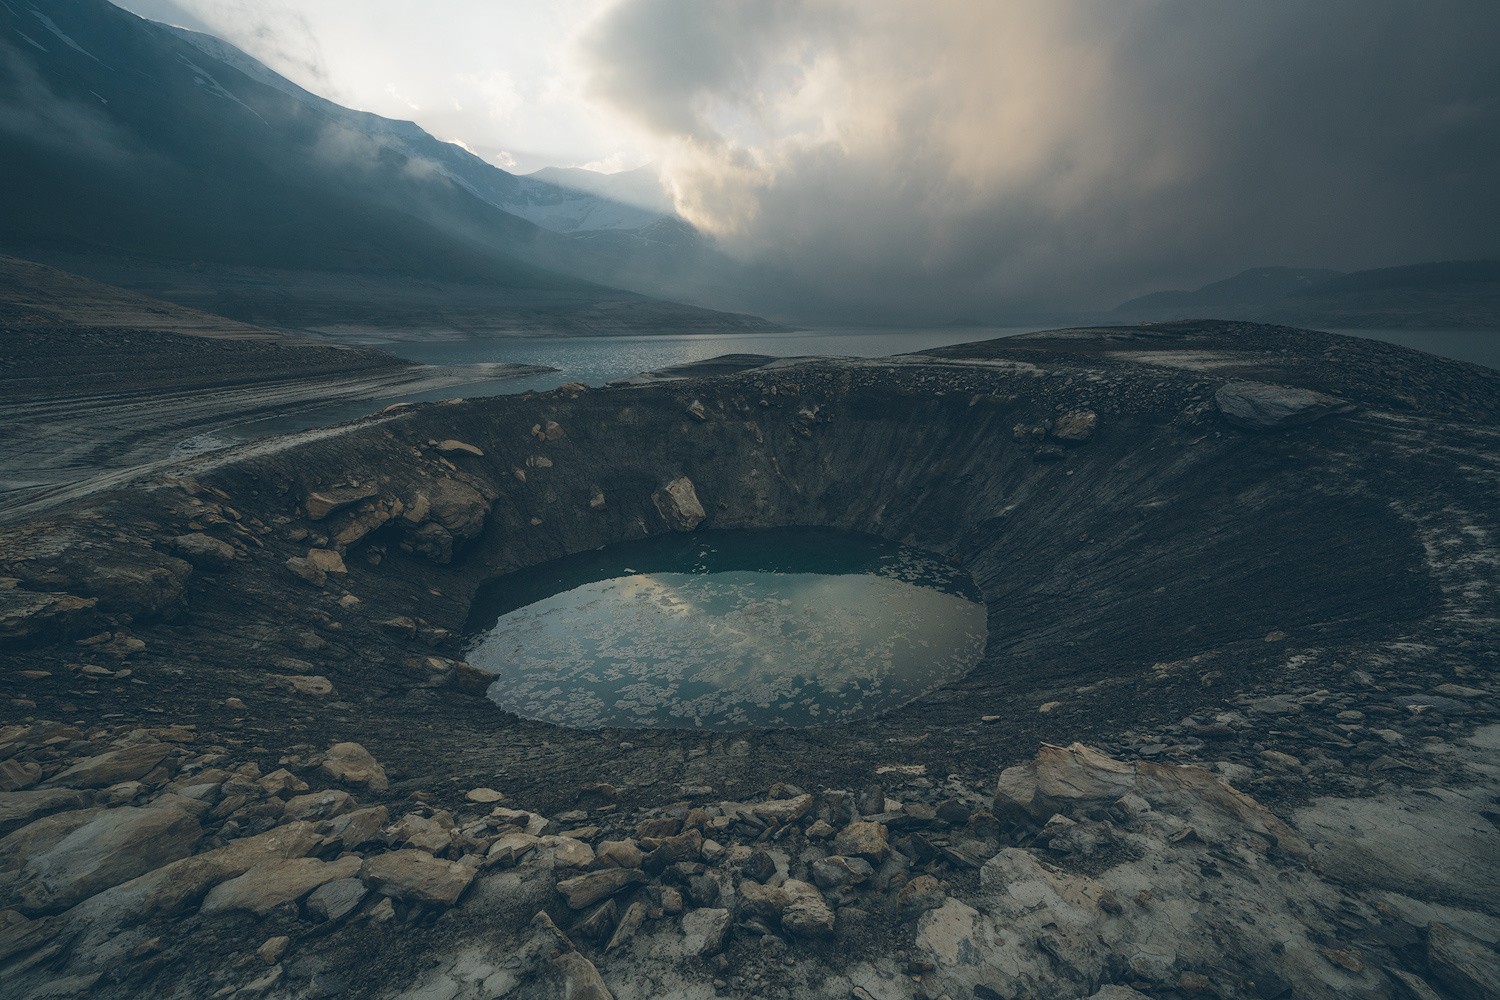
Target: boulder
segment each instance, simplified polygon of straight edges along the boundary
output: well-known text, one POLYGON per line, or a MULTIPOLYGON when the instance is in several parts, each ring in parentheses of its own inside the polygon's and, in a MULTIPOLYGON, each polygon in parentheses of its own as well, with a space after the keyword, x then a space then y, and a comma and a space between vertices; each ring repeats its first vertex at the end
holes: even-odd
POLYGON ((1236 426, 1255 431, 1271 431, 1307 424, 1329 415, 1353 411, 1355 407, 1345 400, 1311 390, 1287 386, 1250 382, 1229 382, 1215 392, 1215 401, 1225 420, 1236 426))
POLYGON ((284 564, 288 570, 311 585, 318 587, 325 586, 327 579, 326 573, 304 557, 294 556, 288 558, 284 564))
POLYGON ((23 590, 16 588, 0 588, 0 639, 25 639, 53 632, 67 632, 84 624, 90 619, 99 599, 91 597, 85 598, 66 593, 23 590))
POLYGON ((694 485, 688 477, 681 476, 653 493, 652 500, 662 518, 673 531, 690 532, 705 519, 706 513, 696 494, 694 485))
MULTIPOLYGON (((134 922, 156 915, 171 916, 184 912, 216 884, 244 873, 256 865, 273 860, 305 856, 321 839, 311 822, 293 822, 252 837, 236 839, 219 848, 175 861, 107 891, 84 904, 84 908, 114 915, 114 920, 134 922)), ((101 917, 99 922, 110 923, 109 919, 101 917)))
POLYGON ((1098 427, 1098 415, 1094 410, 1082 409, 1067 412, 1055 419, 1050 433, 1054 438, 1068 442, 1081 443, 1090 440, 1098 427))
POLYGON ((80 761, 49 780, 46 784, 77 788, 102 788, 122 782, 140 779, 157 767, 171 752, 171 747, 164 743, 142 743, 97 755, 80 761))
POLYGON ((731 912, 726 908, 703 908, 689 912, 682 917, 681 924, 684 937, 684 953, 695 956, 712 956, 722 950, 731 922, 731 912))
POLYGON ((453 906, 475 877, 476 869, 463 864, 439 859, 424 851, 404 849, 366 859, 360 876, 376 890, 403 901, 445 906, 453 906))
POLYGON ((336 817, 327 823, 328 835, 338 839, 345 848, 352 849, 375 840, 388 821, 388 810, 383 805, 352 810, 336 817))
POLYGON ((639 868, 645 853, 631 840, 610 841, 606 840, 599 843, 596 849, 596 856, 599 862, 605 865, 621 868, 639 868))
POLYGON ((368 889, 359 878, 342 878, 327 882, 314 890, 306 900, 306 909, 316 919, 331 923, 342 920, 356 909, 368 895, 368 889))
POLYGON ((779 890, 786 902, 781 913, 781 927, 788 933, 803 937, 818 937, 832 935, 835 924, 835 915, 827 905, 818 889, 809 883, 788 879, 779 890))
POLYGON ((750 915, 777 922, 787 933, 802 936, 824 936, 833 933, 835 919, 832 910, 828 907, 821 894, 813 885, 789 878, 781 886, 769 888, 750 881, 741 882, 739 889, 743 909, 750 915))
POLYGON ((270 678, 294 693, 322 697, 333 694, 335 690, 334 685, 327 677, 319 675, 278 675, 272 674, 270 678))
POLYGON ((304 503, 308 519, 314 521, 321 520, 336 511, 376 495, 377 490, 373 485, 332 488, 309 493, 304 503))
POLYGON ((342 783, 368 788, 372 792, 384 792, 390 787, 384 769, 363 746, 353 742, 343 742, 332 745, 324 756, 321 770, 331 778, 342 783))
POLYGON ((388 843, 401 844, 435 855, 441 855, 453 845, 457 831, 451 816, 445 812, 440 812, 431 817, 423 817, 417 814, 406 814, 388 832, 388 843))
POLYGON ((315 889, 336 880, 351 879, 361 869, 361 858, 350 855, 328 863, 312 857, 269 861, 254 866, 240 875, 218 884, 207 894, 200 911, 204 915, 233 911, 245 911, 262 917, 278 907, 299 900, 315 889))
POLYGON ((872 876, 874 870, 870 862, 861 857, 848 857, 835 855, 813 861, 811 868, 813 881, 821 889, 835 889, 863 883, 872 876))
POLYGON ((28 788, 39 781, 42 771, 40 765, 34 762, 11 759, 0 762, 0 793, 12 792, 28 788))
POLYGON ((80 808, 87 804, 84 794, 72 789, 62 788, 44 788, 30 790, 0 793, 0 833, 7 832, 42 816, 63 810, 80 808))
POLYGON ((143 807, 123 807, 103 811, 43 852, 29 856, 18 877, 17 892, 24 913, 59 912, 95 894, 187 856, 203 834, 194 812, 175 801, 143 807))
POLYGON ((284 808, 284 814, 287 818, 295 820, 315 820, 330 819, 352 811, 356 805, 356 801, 349 793, 339 790, 327 790, 295 796, 288 800, 284 808))
POLYGON ((856 821, 849 824, 836 835, 834 843, 834 850, 841 855, 864 858, 874 864, 878 864, 888 856, 890 850, 886 827, 880 823, 868 821, 856 821))
POLYGON ((556 886, 571 909, 580 910, 600 901, 613 896, 631 886, 642 883, 646 880, 645 873, 638 869, 606 868, 560 881, 556 886))
POLYGON ((306 563, 325 574, 342 575, 347 574, 347 569, 340 553, 332 549, 310 548, 305 557, 306 563))
POLYGON ((560 982, 562 1000, 614 1000, 613 995, 591 961, 576 951, 564 951, 553 960, 553 968, 560 982))
POLYGON ((176 536, 169 543, 174 552, 192 564, 195 568, 204 570, 225 568, 238 557, 235 548, 227 543, 202 532, 195 532, 176 536))
POLYGON ((487 864, 508 865, 514 864, 537 847, 540 838, 523 832, 509 832, 502 835, 491 844, 486 854, 487 864))

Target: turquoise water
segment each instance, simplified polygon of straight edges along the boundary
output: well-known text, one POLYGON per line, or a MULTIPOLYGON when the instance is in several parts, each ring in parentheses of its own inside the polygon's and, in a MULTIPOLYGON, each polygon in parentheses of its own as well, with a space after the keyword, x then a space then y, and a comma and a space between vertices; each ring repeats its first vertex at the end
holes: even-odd
POLYGON ((982 656, 986 635, 986 612, 971 578, 930 554, 867 536, 812 529, 780 529, 761 531, 710 531, 615 545, 500 578, 481 590, 470 616, 468 662, 495 676, 488 696, 500 706, 523 717, 575 728, 696 728, 722 730, 819 726, 881 714, 962 677, 982 656))

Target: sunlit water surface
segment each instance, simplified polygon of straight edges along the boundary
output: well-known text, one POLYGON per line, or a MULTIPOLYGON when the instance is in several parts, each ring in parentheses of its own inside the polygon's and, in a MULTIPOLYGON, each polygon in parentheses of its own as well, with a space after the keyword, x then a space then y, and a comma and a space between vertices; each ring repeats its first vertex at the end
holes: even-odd
POLYGON ((695 728, 721 730, 818 726, 881 714, 963 676, 983 655, 987 617, 977 589, 968 575, 922 551, 866 536, 809 529, 714 531, 616 545, 501 578, 482 590, 471 614, 469 662, 495 676, 488 695, 500 706, 521 716, 570 727, 695 728))

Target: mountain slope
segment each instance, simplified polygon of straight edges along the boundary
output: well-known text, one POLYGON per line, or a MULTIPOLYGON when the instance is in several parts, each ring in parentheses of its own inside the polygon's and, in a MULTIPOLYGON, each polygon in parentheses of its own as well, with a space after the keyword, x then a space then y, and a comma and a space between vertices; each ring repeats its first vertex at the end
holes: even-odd
POLYGON ((344 108, 285 79, 244 52, 213 36, 174 27, 166 29, 206 54, 291 97, 310 109, 382 148, 399 153, 433 171, 492 206, 554 233, 575 238, 566 250, 551 244, 544 263, 568 272, 651 295, 684 297, 698 301, 734 292, 736 265, 716 248, 712 240, 675 215, 661 183, 648 168, 610 176, 576 168, 547 168, 525 177, 510 174, 456 144, 439 140, 413 123, 344 108))
POLYGON ((179 272, 190 285, 235 289, 227 301, 205 300, 200 291, 187 302, 251 321, 309 325, 330 319, 327 308, 303 315, 275 292, 280 277, 318 273, 324 280, 308 283, 310 305, 364 302, 361 286, 377 275, 389 322, 402 326, 425 317, 425 306, 406 316, 399 291, 437 282, 469 288, 470 319, 475 321, 518 296, 565 311, 601 301, 642 306, 644 329, 670 319, 696 329, 743 328, 749 320, 638 299, 588 279, 606 277, 581 245, 498 208, 432 161, 402 146, 423 140, 460 154, 409 123, 395 123, 308 99, 243 55, 228 61, 177 31, 136 17, 101 0, 51 0, 44 10, 33 0, 0 3, 0 182, 0 246, 18 255, 45 259, 134 288, 136 272, 154 293, 170 299, 179 272))

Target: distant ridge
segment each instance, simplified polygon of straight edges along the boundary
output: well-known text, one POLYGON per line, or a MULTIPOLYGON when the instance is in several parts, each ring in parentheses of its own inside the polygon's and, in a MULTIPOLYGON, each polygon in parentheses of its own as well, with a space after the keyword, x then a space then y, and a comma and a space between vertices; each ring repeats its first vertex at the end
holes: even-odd
POLYGON ((1139 321, 1163 321, 1209 317, 1340 328, 1406 327, 1411 328, 1500 328, 1500 260, 1468 260, 1425 263, 1344 273, 1329 270, 1270 267, 1249 270, 1192 291, 1162 291, 1131 299, 1113 310, 1116 317, 1139 321))

